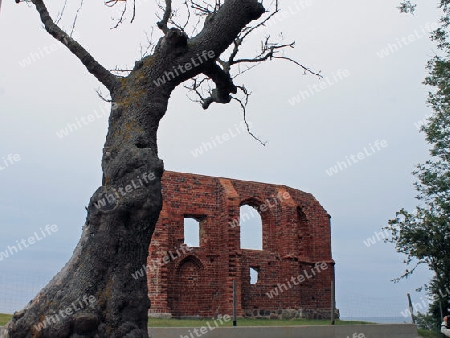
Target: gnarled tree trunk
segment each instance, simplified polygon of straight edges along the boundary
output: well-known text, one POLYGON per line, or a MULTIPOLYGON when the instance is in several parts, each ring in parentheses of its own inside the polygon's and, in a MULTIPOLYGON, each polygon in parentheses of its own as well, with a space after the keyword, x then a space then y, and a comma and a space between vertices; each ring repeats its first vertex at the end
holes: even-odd
POLYGON ((16 313, 0 337, 147 337, 147 319, 150 302, 148 298, 146 277, 135 279, 131 276, 146 263, 150 241, 162 206, 161 183, 163 164, 158 157, 156 137, 159 121, 165 114, 171 92, 180 83, 201 73, 211 78, 217 87, 207 104, 213 102, 226 103, 230 101, 230 93, 235 93, 236 89, 228 72, 217 65, 216 58, 223 53, 247 24, 261 16, 265 9, 255 0, 226 0, 217 12, 208 18, 201 33, 190 39, 178 29, 167 29, 167 20, 159 24, 165 35, 159 42, 153 55, 136 62, 134 70, 126 78, 119 78, 111 74, 95 61, 78 43, 69 37, 53 23, 42 0, 33 0, 47 31, 58 40, 65 44, 110 91, 112 103, 108 132, 102 158, 103 183, 91 197, 81 239, 68 263, 22 311, 16 313))

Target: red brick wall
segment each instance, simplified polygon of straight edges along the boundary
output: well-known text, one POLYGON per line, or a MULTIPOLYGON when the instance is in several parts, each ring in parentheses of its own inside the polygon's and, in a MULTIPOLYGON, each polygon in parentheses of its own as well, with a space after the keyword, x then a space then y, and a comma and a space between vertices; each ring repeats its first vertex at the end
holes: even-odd
POLYGON ((331 301, 331 283, 334 279, 334 262, 331 256, 330 217, 314 197, 310 194, 284 186, 165 171, 162 181, 164 205, 150 245, 147 272, 151 313, 171 313, 174 317, 223 315, 232 313, 232 281, 237 280, 237 307, 239 315, 266 316, 274 313, 281 314, 283 309, 307 310, 311 313, 329 313, 331 301), (232 226, 234 220, 239 220, 240 206, 246 204, 257 208, 262 220, 263 250, 240 249, 240 225, 232 226), (191 217, 200 221, 200 246, 195 248, 184 247, 184 217, 191 217), (254 285, 250 284, 250 266, 259 271, 258 282, 254 285), (266 296, 273 289, 278 290, 278 295, 266 296), (300 281, 292 278, 302 274, 306 277, 300 281), (315 267, 315 274, 310 270, 315 267))

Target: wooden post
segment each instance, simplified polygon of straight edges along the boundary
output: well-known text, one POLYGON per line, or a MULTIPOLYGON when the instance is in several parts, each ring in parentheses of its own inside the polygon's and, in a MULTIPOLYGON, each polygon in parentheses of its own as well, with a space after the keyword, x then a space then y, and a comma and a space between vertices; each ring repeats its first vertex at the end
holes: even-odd
POLYGON ((409 306, 409 310, 411 315, 412 323, 415 324, 415 321, 413 313, 413 308, 410 295, 411 294, 407 293, 408 302, 409 306))
POLYGON ((237 326, 236 313, 236 302, 237 304, 236 295, 236 282, 237 281, 233 280, 233 326, 237 326))

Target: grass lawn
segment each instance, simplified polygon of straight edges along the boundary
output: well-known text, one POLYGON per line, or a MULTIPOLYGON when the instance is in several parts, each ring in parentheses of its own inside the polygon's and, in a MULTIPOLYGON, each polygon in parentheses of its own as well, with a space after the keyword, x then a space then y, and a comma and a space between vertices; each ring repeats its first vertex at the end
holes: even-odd
POLYGON ((3 326, 11 319, 12 315, 6 314, 1 314, 0 312, 0 326, 3 326))
MULTIPOLYGON (((309 325, 330 325, 330 320, 311 320, 303 319, 281 320, 253 319, 242 319, 238 318, 237 323, 238 326, 286 326, 309 325)), ((166 319, 158 319, 152 318, 148 320, 149 327, 197 327, 206 326, 208 321, 211 326, 215 325, 213 319, 194 319, 190 320, 166 319)), ((426 338, 440 338, 440 334, 435 332, 419 329, 419 336, 426 338)), ((344 321, 336 320, 336 325, 370 324, 369 322, 359 321, 344 321)), ((0 326, 4 326, 10 319, 13 316, 9 314, 0 314, 0 326)), ((221 324, 219 320, 217 320, 218 325, 223 326, 232 326, 232 320, 221 324)))
MULTIPOLYGON (((237 326, 288 326, 311 325, 330 325, 330 320, 311 320, 303 319, 279 320, 257 319, 243 319, 237 318, 237 326)), ((208 321, 211 326, 215 326, 213 319, 181 319, 183 320, 175 319, 160 319, 150 318, 148 322, 150 327, 197 327, 206 326, 208 321)), ((343 321, 337 320, 336 325, 368 324, 368 322, 358 321, 343 321)), ((218 320, 215 320, 219 326, 232 326, 232 320, 222 323, 218 320)))
MULTIPOLYGON (((238 326, 285 326, 308 325, 330 325, 330 320, 308 320, 304 319, 284 320, 251 319, 242 319, 238 318, 237 323, 238 326)), ((152 318, 148 320, 149 327, 199 327, 207 325, 206 323, 209 322, 211 326, 215 325, 213 319, 194 319, 190 320, 166 319, 158 319, 152 318)), ((337 320, 335 325, 367 324, 367 322, 357 321, 343 321, 337 320)), ((5 314, 0 314, 0 326, 5 325, 13 315, 5 314)), ((218 319, 217 322, 219 326, 232 326, 232 320, 221 323, 218 319)))

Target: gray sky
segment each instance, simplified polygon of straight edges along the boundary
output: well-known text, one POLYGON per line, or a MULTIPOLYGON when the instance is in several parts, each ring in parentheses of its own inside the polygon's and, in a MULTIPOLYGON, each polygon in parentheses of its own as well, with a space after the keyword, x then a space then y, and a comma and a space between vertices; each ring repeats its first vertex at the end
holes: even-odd
MULTIPOLYGON (((364 244, 402 207, 412 210, 415 205, 412 170, 428 156, 426 144, 416 125, 432 112, 425 104, 427 89, 421 83, 426 75, 425 64, 436 50, 425 34, 440 16, 433 2, 421 4, 415 16, 399 14, 396 1, 345 1, 282 1, 283 13, 267 31, 255 35, 242 55, 248 56, 259 47, 259 39, 268 31, 274 38, 282 30, 285 42, 296 41, 296 47, 285 54, 324 74, 322 82, 284 61, 266 63, 236 79, 236 84, 244 84, 253 93, 248 108, 248 118, 256 134, 268 144, 264 147, 243 132, 199 155, 201 144, 239 127, 243 115, 237 104, 211 106, 207 112, 187 99, 185 89, 179 88, 174 92, 158 133, 159 153, 167 170, 186 172, 287 185, 313 194, 332 217, 332 248, 336 266, 337 305, 343 316, 398 316, 407 307, 406 292, 412 293, 414 303, 420 301, 414 290, 429 279, 429 272, 423 268, 405 282, 394 284, 389 280, 404 272, 405 266, 392 245, 377 241, 369 246, 364 244)), ((2 193, 0 197, 1 223, 0 252, 54 223, 58 230, 0 262, 0 296, 0 312, 11 312, 33 297, 38 288, 60 270, 69 258, 79 238, 86 214, 84 207, 95 189, 101 184, 100 160, 107 129, 107 110, 94 91, 101 86, 84 68, 78 60, 44 31, 34 8, 9 2, 3 3, 0 18, 0 38, 2 54, 0 66, 0 165, 6 168, 0 171, 2 193), (56 133, 91 114, 95 115, 95 120, 64 136, 56 133), (9 154, 20 156, 20 160, 8 159, 9 154)), ((77 21, 78 40, 107 68, 130 67, 139 56, 139 44, 146 41, 144 31, 150 32, 156 20, 154 0, 141 1, 135 23, 123 25, 119 30, 111 30, 110 13, 99 3, 85 4, 77 21)), ((69 30, 79 2, 72 2, 61 24, 69 30)), ((47 1, 53 17, 60 8, 57 1, 47 1)), ((161 34, 155 29, 155 41, 161 34)))

